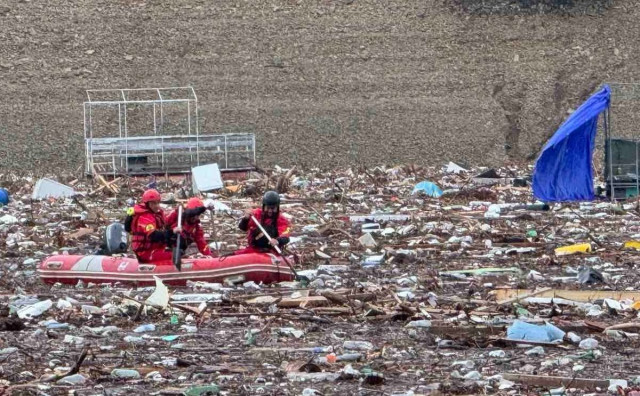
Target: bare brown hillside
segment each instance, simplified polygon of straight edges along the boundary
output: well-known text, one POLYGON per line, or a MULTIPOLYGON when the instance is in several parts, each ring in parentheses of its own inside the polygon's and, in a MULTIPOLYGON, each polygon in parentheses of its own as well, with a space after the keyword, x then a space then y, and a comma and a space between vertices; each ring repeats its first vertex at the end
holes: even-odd
POLYGON ((0 169, 49 171, 78 168, 83 162, 82 105, 86 88, 118 88, 193 85, 198 93, 204 133, 251 131, 258 135, 259 160, 261 164, 340 166, 351 164, 438 163, 449 160, 472 164, 496 164, 533 155, 569 110, 604 81, 633 81, 639 78, 640 10, 632 0, 604 1, 608 7, 583 8, 574 13, 512 8, 504 12, 473 8, 473 1, 434 0, 210 1, 115 1, 99 3, 77 0, 37 2, 0 0, 0 169))

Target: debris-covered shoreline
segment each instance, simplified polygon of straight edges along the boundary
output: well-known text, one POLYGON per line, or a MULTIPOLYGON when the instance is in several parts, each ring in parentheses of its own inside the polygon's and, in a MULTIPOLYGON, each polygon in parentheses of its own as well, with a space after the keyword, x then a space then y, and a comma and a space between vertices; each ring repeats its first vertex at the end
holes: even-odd
POLYGON ((281 191, 282 209, 294 224, 290 251, 301 262, 296 269, 311 280, 306 286, 294 281, 271 285, 189 282, 187 287, 169 287, 163 308, 147 302, 156 288, 122 284, 45 285, 38 278, 37 265, 51 254, 92 254, 100 244, 103 227, 122 218, 126 208, 149 184, 159 189, 168 209, 188 198, 190 181, 181 176, 105 181, 59 177, 57 181, 75 190, 75 196, 57 199, 32 200, 36 179, 1 175, 0 185, 10 193, 11 201, 0 209, 0 387, 6 394, 143 394, 275 394, 284 395, 377 394, 400 395, 441 394, 600 394, 608 392, 636 395, 635 350, 638 342, 640 298, 634 240, 640 240, 640 217, 633 202, 615 205, 606 201, 546 206, 534 201, 527 180, 528 169, 464 170, 450 164, 443 169, 400 167, 323 172, 281 168, 226 177, 226 188, 207 195, 232 210, 206 214, 203 223, 208 241, 224 255, 243 245, 245 238, 233 214, 257 205, 261 193, 271 187, 281 191))

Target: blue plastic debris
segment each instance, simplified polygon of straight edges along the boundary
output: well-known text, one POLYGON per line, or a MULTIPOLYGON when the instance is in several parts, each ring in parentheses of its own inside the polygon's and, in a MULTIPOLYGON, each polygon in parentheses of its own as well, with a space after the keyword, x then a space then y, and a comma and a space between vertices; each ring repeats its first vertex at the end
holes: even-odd
POLYGON ((438 198, 442 196, 443 192, 437 185, 428 181, 424 181, 417 184, 412 191, 412 195, 421 192, 431 197, 438 198))
POLYGON ((145 187, 147 189, 157 189, 157 182, 155 176, 152 176, 149 182, 145 187))
POLYGON ((0 188, 0 206, 4 205, 8 205, 10 196, 8 191, 6 189, 2 188, 0 188))
POLYGON ((536 325, 525 322, 516 319, 513 324, 507 329, 507 339, 516 340, 522 340, 538 342, 553 342, 564 339, 565 332, 551 324, 547 323, 544 325, 536 325))

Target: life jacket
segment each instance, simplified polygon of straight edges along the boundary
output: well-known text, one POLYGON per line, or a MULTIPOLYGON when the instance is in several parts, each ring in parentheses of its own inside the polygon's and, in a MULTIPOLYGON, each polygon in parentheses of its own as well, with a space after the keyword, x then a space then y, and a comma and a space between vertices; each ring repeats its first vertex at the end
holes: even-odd
POLYGON ((132 249, 135 252, 159 249, 166 247, 166 242, 152 242, 149 238, 149 234, 154 230, 162 231, 165 227, 165 218, 164 213, 161 209, 159 212, 155 213, 151 211, 143 204, 139 204, 133 207, 133 213, 131 221, 132 249), (141 231, 139 226, 141 221, 147 224, 147 226, 152 225, 153 229, 148 231, 141 231))
MULTIPOLYGON (((274 217, 268 217, 265 215, 263 219, 263 209, 255 209, 253 213, 254 217, 261 222, 261 224, 271 238, 278 238, 279 236, 288 235, 290 231, 288 222, 280 212, 274 217)), ((266 249, 270 248, 269 240, 262 236, 256 239, 262 233, 258 227, 250 219, 248 227, 248 245, 260 249, 266 249)))

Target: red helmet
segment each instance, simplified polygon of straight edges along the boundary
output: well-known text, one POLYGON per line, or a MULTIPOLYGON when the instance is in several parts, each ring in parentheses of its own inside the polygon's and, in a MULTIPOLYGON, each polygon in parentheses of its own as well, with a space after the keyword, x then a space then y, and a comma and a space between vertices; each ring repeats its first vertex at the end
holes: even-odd
POLYGON ((142 203, 146 203, 155 201, 158 202, 161 200, 161 196, 159 192, 157 190, 153 189, 149 189, 144 192, 142 196, 142 203))
POLYGON ((186 209, 196 209, 202 207, 204 207, 203 201, 199 198, 195 197, 191 197, 187 202, 186 209))

